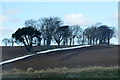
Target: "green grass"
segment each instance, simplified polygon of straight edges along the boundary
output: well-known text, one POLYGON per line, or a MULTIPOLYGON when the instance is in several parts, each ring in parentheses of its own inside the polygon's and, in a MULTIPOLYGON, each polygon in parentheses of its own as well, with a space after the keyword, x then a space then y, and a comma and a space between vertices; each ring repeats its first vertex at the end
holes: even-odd
POLYGON ((27 71, 17 70, 19 69, 14 69, 10 71, 5 71, 3 72, 3 76, 1 77, 6 78, 118 78, 120 75, 118 74, 119 70, 118 72, 118 67, 114 66, 115 67, 96 67, 80 68, 65 68, 67 67, 59 68, 50 69, 42 70, 36 70, 38 71, 31 69, 29 69, 29 71, 25 70, 27 71))

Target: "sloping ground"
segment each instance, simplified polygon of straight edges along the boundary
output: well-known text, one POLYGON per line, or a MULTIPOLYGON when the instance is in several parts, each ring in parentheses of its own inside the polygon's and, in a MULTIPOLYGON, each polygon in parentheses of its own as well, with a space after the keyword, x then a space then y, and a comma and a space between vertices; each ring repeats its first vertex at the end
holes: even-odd
POLYGON ((10 59, 16 57, 20 55, 22 55, 28 51, 24 48, 26 47, 15 46, 11 47, 12 46, 4 46, 2 47, 0 47, 1 48, 2 48, 2 61, 10 59))
MULTIPOLYGON (((16 57, 26 55, 24 54, 29 54, 24 46, 3 46, 1 47, 0 45, 0 50, 2 50, 2 54, 1 52, 2 56, 2 61, 8 60, 16 57)), ((33 52, 43 51, 44 50, 58 48, 56 47, 59 47, 54 45, 49 47, 47 46, 33 46, 33 52)), ((65 46, 60 46, 63 47, 65 46)), ((69 46, 68 45, 68 47, 69 47, 69 46)))
POLYGON ((118 65, 118 46, 114 46, 110 45, 109 46, 105 45, 96 45, 98 46, 94 46, 82 48, 70 50, 58 51, 50 52, 46 54, 39 54, 25 59, 14 62, 8 64, 4 64, 3 66, 3 70, 7 70, 15 68, 20 69, 26 70, 27 68, 31 67, 36 70, 41 69, 53 68, 60 67, 80 67, 97 66, 109 66, 118 65))

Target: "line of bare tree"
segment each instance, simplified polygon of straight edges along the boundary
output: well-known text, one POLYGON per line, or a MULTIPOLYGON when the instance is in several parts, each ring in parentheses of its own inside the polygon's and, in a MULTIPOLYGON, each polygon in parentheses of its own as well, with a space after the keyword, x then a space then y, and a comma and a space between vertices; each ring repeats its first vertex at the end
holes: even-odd
POLYGON ((9 44, 11 43, 13 47, 14 42, 18 44, 24 44, 25 47, 26 45, 27 50, 31 51, 30 50, 33 45, 38 46, 43 45, 41 44, 42 42, 44 46, 45 45, 50 46, 52 44, 57 44, 58 46, 62 45, 66 46, 67 45, 73 45, 78 44, 76 45, 89 44, 110 44, 110 39, 115 36, 115 28, 107 26, 107 25, 98 24, 92 25, 92 26, 85 29, 82 29, 81 26, 77 25, 64 25, 63 21, 58 17, 51 17, 45 18, 47 17, 37 20, 37 21, 32 19, 30 20, 25 21, 25 27, 21 28, 19 28, 16 32, 12 34, 12 40, 10 40, 6 38, 2 40, 3 44, 4 42, 7 47, 8 42, 9 44))

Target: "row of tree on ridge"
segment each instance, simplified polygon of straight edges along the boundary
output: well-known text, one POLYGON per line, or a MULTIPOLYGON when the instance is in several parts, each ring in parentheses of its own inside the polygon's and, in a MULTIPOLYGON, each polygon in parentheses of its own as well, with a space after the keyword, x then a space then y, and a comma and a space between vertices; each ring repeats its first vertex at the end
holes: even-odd
POLYGON ((25 21, 25 27, 21 28, 20 28, 15 32, 12 34, 12 38, 11 39, 5 38, 2 41, 5 45, 10 44, 11 44, 13 47, 15 42, 16 43, 19 45, 24 45, 28 51, 30 51, 32 50, 32 46, 41 46, 43 42, 43 46, 44 45, 50 46, 52 44, 56 44, 60 47, 62 45, 66 46, 67 45, 73 45, 92 44, 92 45, 99 44, 105 44, 109 45, 110 43, 110 39, 114 37, 115 37, 115 32, 116 32, 115 28, 111 27, 110 27, 107 25, 103 25, 99 23, 92 25, 91 26, 86 28, 87 29, 82 29, 80 25, 64 25, 63 21, 58 17, 51 17, 45 18, 47 17, 40 19, 37 21, 32 19, 30 20, 25 21))

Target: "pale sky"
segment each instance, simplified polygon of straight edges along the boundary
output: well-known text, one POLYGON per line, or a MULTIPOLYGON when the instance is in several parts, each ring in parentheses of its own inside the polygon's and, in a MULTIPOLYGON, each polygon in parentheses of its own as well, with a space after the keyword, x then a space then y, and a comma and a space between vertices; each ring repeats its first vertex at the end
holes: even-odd
MULTIPOLYGON (((18 28, 23 27, 24 27, 24 24, 25 20, 34 19, 34 20, 38 20, 39 18, 48 17, 56 17, 56 16, 61 18, 64 22, 64 24, 67 24, 72 25, 77 24, 81 26, 83 28, 89 27, 91 25, 97 23, 95 22, 100 22, 106 25, 111 26, 118 28, 118 2, 16 2, 12 1, 14 2, 1 2, 0 5, 1 6, 0 9, 1 13, 0 11, 0 45, 4 45, 1 42, 2 39, 5 38, 10 38, 12 33, 14 33, 18 28)), ((118 42, 117 38, 111 40, 112 43, 118 43, 117 40, 118 42)))

